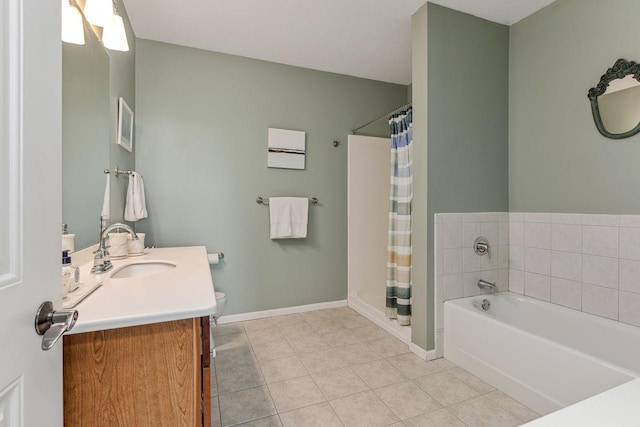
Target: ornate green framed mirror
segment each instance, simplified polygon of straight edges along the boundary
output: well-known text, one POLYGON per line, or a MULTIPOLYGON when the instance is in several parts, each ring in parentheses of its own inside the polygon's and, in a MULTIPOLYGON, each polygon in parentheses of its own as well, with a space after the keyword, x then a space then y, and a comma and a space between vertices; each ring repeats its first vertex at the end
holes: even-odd
POLYGON ((628 61, 624 59, 618 59, 613 66, 607 70, 596 87, 591 88, 588 93, 593 117, 597 130, 605 137, 613 139, 621 139, 630 137, 640 132, 640 65, 633 61, 628 61))

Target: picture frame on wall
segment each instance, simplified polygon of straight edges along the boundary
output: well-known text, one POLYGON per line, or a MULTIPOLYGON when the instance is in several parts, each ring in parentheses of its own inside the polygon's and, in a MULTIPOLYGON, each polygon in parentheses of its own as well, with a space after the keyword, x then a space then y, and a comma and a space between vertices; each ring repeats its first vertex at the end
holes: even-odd
POLYGON ((119 100, 118 117, 118 137, 117 142, 121 147, 130 152, 132 152, 133 144, 133 134, 134 114, 132 110, 128 105, 124 99, 120 96, 119 100))

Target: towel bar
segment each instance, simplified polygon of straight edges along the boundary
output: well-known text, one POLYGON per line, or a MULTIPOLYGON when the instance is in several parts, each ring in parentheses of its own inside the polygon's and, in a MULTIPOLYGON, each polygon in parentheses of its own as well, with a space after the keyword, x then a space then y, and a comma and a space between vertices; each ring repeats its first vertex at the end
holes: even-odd
MULTIPOLYGON (((117 166, 114 171, 116 177, 118 177, 120 175, 130 175, 135 171, 125 170, 120 170, 117 166)), ((110 170, 108 169, 104 169, 104 173, 106 174, 110 174, 110 170)))
MULTIPOLYGON (((269 205, 269 199, 263 199, 262 197, 258 196, 256 199, 256 203, 258 204, 269 205)), ((315 205, 319 203, 319 200, 315 197, 311 198, 309 200, 311 204, 315 205)))

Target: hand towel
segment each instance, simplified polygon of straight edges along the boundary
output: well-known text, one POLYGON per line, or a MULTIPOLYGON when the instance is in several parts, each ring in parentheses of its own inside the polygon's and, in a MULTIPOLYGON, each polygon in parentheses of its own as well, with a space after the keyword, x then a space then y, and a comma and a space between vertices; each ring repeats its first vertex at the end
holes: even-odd
POLYGON ((103 205, 101 213, 101 217, 104 221, 110 218, 110 175, 108 172, 106 175, 106 182, 103 200, 103 205))
POLYGON ((300 238, 306 238, 307 234, 308 212, 308 208, 309 202, 308 198, 280 197, 273 197, 269 199, 270 217, 270 239, 300 238))
POLYGON ((143 178, 136 172, 132 172, 129 176, 129 182, 124 217, 125 220, 134 222, 147 217, 143 178))

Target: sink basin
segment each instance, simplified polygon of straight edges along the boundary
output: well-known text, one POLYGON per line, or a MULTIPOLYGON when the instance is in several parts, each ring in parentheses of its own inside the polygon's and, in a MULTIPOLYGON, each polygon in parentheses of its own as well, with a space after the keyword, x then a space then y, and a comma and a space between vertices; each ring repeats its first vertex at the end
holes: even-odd
POLYGON ((120 267, 113 271, 110 277, 113 279, 130 278, 145 276, 170 270, 176 267, 176 264, 168 261, 144 261, 130 264, 120 267))

